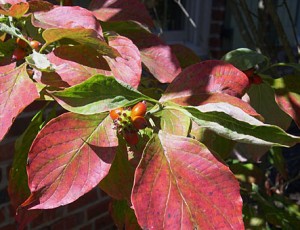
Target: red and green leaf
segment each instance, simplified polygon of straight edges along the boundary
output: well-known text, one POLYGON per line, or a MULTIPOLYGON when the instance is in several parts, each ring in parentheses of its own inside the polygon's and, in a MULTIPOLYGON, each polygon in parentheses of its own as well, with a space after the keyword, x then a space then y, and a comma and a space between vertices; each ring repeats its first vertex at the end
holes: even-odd
POLYGON ((144 95, 130 86, 118 81, 112 77, 108 77, 101 75, 95 75, 82 83, 60 91, 52 92, 52 95, 59 104, 66 109, 72 112, 84 114, 92 114, 99 113, 112 110, 118 108, 132 105, 137 103, 143 100, 155 101, 155 100, 144 95))
POLYGON ((42 33, 43 37, 46 42, 43 47, 47 46, 52 43, 58 41, 62 39, 70 39, 82 45, 85 45, 90 47, 96 50, 99 54, 106 55, 111 57, 115 57, 119 56, 119 54, 115 49, 111 47, 105 42, 103 37, 99 35, 96 31, 92 29, 88 29, 80 27, 81 28, 53 28, 47 29, 42 33))
MULTIPOLYGON (((13 69, 6 73, 0 74, 0 140, 2 140, 5 135, 10 128, 14 120, 18 115, 19 113, 36 99, 40 96, 39 95, 35 85, 28 75, 26 69, 26 65, 22 65, 17 68, 13 69)), ((9 66, 8 70, 13 66, 9 66)))
POLYGON ((144 4, 137 0, 117 0, 119 1, 112 0, 100 1, 96 0, 92 0, 89 6, 89 8, 100 21, 124 21, 131 20, 139 22, 146 25, 150 27, 154 27, 153 21, 151 17, 144 4))
POLYGON ((184 107, 185 110, 179 109, 181 111, 187 111, 187 113, 197 124, 210 130, 224 137, 239 142, 267 146, 278 146, 289 147, 295 145, 296 143, 300 143, 300 137, 288 134, 283 130, 276 126, 265 124, 249 115, 242 110, 232 105, 225 103, 213 103, 195 107, 184 107))
POLYGON ((111 127, 111 120, 105 113, 89 116, 80 115, 71 113, 66 113, 50 121, 41 131, 34 140, 28 155, 27 173, 28 173, 29 186, 31 193, 30 197, 22 204, 22 208, 33 209, 49 209, 54 208, 71 203, 95 187, 107 174, 110 168, 115 155, 118 142, 115 131, 111 127))
POLYGON ((108 36, 108 44, 119 52, 120 57, 112 58, 105 56, 104 57, 107 61, 111 69, 114 76, 118 79, 135 88, 139 86, 142 71, 141 58, 140 53, 137 47, 133 44, 131 40, 125 37, 121 36, 108 36))
POLYGON ((143 157, 135 173, 135 179, 132 196, 132 202, 138 222, 142 229, 208 229, 212 228, 219 229, 243 229, 242 212, 242 200, 239 193, 239 185, 228 167, 219 162, 209 151, 204 145, 193 139, 180 136, 171 135, 167 133, 161 132, 152 138, 144 151, 143 157))

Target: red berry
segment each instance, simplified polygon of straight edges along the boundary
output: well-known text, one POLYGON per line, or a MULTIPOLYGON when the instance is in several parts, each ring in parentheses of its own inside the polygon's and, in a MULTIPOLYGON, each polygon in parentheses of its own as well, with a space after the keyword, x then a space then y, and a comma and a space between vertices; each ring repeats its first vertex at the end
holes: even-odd
POLYGON ((116 108, 118 109, 111 110, 110 113, 110 117, 114 120, 118 119, 122 112, 123 112, 123 108, 116 108))
POLYGON ((138 138, 138 133, 133 131, 128 131, 130 132, 124 132, 124 138, 129 145, 136 145, 138 142, 139 136, 138 138))
POLYGON ((132 118, 132 123, 135 128, 139 130, 139 129, 143 129, 147 127, 147 123, 146 119, 142 116, 136 116, 132 118))
POLYGON ((132 108, 131 113, 131 117, 133 118, 137 116, 144 116, 147 110, 147 107, 146 102, 142 101, 144 102, 140 102, 138 103, 132 108))
POLYGON ((249 68, 251 69, 245 70, 243 71, 245 75, 249 78, 253 76, 255 69, 253 68, 249 68))
POLYGON ((255 84, 261 84, 263 81, 261 77, 255 74, 254 74, 252 78, 252 83, 255 84))
POLYGON ((38 50, 40 46, 40 42, 36 41, 37 40, 32 40, 31 42, 30 40, 30 45, 32 48, 33 49, 37 51, 38 50))
POLYGON ((14 50, 12 58, 14 59, 12 60, 18 60, 16 61, 23 59, 24 59, 24 58, 26 55, 26 51, 23 49, 18 47, 14 50))
POLYGON ((24 49, 28 46, 27 42, 19 38, 18 39, 17 37, 16 42, 18 46, 19 47, 24 49))

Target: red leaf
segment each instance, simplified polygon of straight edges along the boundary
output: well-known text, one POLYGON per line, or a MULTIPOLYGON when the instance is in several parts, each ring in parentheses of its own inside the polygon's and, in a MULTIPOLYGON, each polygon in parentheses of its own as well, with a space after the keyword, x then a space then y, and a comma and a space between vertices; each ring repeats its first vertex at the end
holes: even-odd
POLYGON ((104 21, 125 21, 130 20, 137 21, 150 27, 154 26, 152 19, 147 10, 144 4, 137 0, 105 0, 107 1, 92 0, 90 4, 89 8, 99 20, 104 21))
POLYGON ((135 176, 135 182, 132 195, 132 203, 139 223, 142 229, 232 229, 244 229, 242 218, 242 200, 239 193, 239 185, 229 168, 216 160, 206 147, 195 140, 184 137, 171 135, 167 133, 159 133, 159 135, 150 140, 144 152, 143 158, 136 171, 135 176))
POLYGON ((249 87, 249 80, 247 76, 242 72, 230 64, 222 61, 216 60, 207 60, 191 66, 183 70, 177 78, 170 84, 165 93, 161 99, 161 101, 173 100, 177 98, 188 98, 195 95, 199 96, 203 95, 208 97, 210 93, 224 93, 236 97, 241 98, 249 87))
POLYGON ((151 74, 158 80, 162 83, 169 83, 173 81, 181 71, 180 65, 176 57, 172 52, 170 46, 166 45, 160 38, 153 34, 145 33, 140 35, 133 40, 135 44, 139 47, 141 54, 143 64, 147 67, 151 74))
POLYGON ((53 28, 79 28, 92 29, 96 31, 99 35, 103 36, 101 27, 97 20, 91 12, 83 8, 76 6, 77 7, 63 6, 57 6, 52 9, 48 11, 39 11, 34 13, 33 16, 32 22, 35 27, 40 27, 44 29, 53 28))
MULTIPOLYGON (((4 136, 7 132, 11 126, 14 120, 20 112, 39 97, 37 90, 34 84, 29 77, 26 70, 26 65, 22 65, 17 68, 5 73, 0 74, 0 140, 2 140, 4 136)), ((13 64, 7 68, 7 70, 11 68, 13 64)))
POLYGON ((105 30, 114 31, 126 37, 130 38, 133 42, 139 49, 141 54, 142 62, 148 69, 151 74, 159 81, 163 83, 169 83, 181 72, 181 68, 179 63, 176 57, 172 52, 170 47, 158 37, 150 32, 145 28, 138 23, 130 21, 126 21, 124 22, 118 22, 102 23, 105 30))
POLYGON ((0 14, 1 14, 18 18, 22 17, 28 10, 29 8, 29 4, 26 2, 20 2, 20 1, 17 3, 12 5, 8 11, 0 9, 0 14))
POLYGON ((137 88, 140 82, 141 75, 142 71, 141 60, 140 54, 138 48, 133 44, 131 40, 125 37, 121 36, 109 36, 108 41, 109 45, 114 48, 120 53, 121 57, 111 58, 107 56, 104 56, 108 63, 112 71, 114 76, 118 79, 136 88, 137 88))
POLYGON ((293 119, 299 128, 300 126, 300 98, 299 94, 291 92, 286 92, 285 95, 280 95, 280 93, 279 93, 276 95, 275 96, 278 104, 282 109, 284 111, 291 117, 293 118, 293 119))
POLYGON ((115 155, 116 147, 118 143, 115 132, 111 127, 111 119, 105 114, 100 114, 87 116, 70 113, 66 113, 52 120, 43 128, 34 141, 29 152, 27 170, 31 195, 21 206, 30 209, 48 209, 53 208, 70 203, 86 193, 94 187, 105 177, 109 170, 115 155))
POLYGON ((35 80, 47 85, 58 87, 67 87, 75 85, 80 83, 84 81, 95 74, 110 75, 110 69, 105 60, 93 49, 87 46, 77 45, 79 46, 61 46, 57 48, 52 52, 47 55, 49 61, 56 66, 56 72, 43 72, 41 76, 41 74, 35 74, 35 80))
POLYGON ((183 69, 193 64, 195 64, 201 61, 200 57, 192 50, 186 46, 185 46, 181 44, 174 44, 170 45, 172 51, 176 56, 180 64, 183 69))

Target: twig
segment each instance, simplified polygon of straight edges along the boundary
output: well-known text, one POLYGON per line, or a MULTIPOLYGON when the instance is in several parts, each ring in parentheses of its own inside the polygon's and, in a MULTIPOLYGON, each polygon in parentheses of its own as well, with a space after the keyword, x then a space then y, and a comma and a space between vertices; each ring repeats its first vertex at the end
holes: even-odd
POLYGON ((289 62, 293 63, 295 62, 295 58, 289 42, 285 32, 282 25, 279 17, 273 4, 274 4, 272 0, 265 0, 265 2, 267 6, 267 10, 272 20, 276 30, 278 36, 281 41, 285 51, 288 58, 289 62))
POLYGON ((289 17, 289 19, 292 25, 292 29, 293 33, 297 48, 298 56, 300 53, 300 49, 299 42, 297 36, 296 29, 295 31, 296 26, 291 14, 290 10, 287 4, 286 0, 283 0, 283 4, 285 7, 289 17))
POLYGON ((186 10, 182 4, 180 0, 174 0, 174 2, 178 4, 178 5, 181 9, 182 11, 188 19, 191 24, 194 28, 197 28, 197 26, 193 19, 191 18, 189 14, 186 10))
POLYGON ((229 0, 229 5, 232 11, 233 11, 233 15, 239 28, 240 32, 241 35, 246 44, 249 48, 256 49, 255 44, 252 38, 247 26, 246 25, 241 13, 238 7, 238 6, 234 0, 229 0))
POLYGON ((253 20, 250 13, 249 12, 248 6, 245 0, 240 0, 241 6, 242 9, 247 21, 251 31, 252 31, 253 36, 257 45, 261 50, 261 52, 268 56, 269 56, 267 50, 265 49, 265 45, 262 38, 261 37, 260 33, 258 33, 257 29, 253 20))

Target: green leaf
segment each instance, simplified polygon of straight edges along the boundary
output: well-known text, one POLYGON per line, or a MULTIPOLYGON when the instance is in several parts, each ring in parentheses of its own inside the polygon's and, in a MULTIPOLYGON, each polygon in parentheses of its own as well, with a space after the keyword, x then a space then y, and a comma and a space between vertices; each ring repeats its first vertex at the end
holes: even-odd
POLYGON ((227 103, 212 103, 196 107, 184 107, 184 109, 179 109, 190 116, 196 123, 213 131, 222 136, 235 141, 245 143, 269 146, 281 146, 288 147, 300 142, 300 137, 288 134, 280 128, 276 126, 265 124, 250 116, 240 109, 227 103))
POLYGON ((161 129, 166 132, 175 135, 187 136, 189 131, 191 122, 189 117, 185 114, 179 111, 170 109, 165 109, 162 111, 161 122, 161 129))
POLYGON ((141 93, 135 89, 128 85, 119 81, 114 78, 101 75, 95 75, 82 83, 71 87, 61 91, 52 92, 52 94, 59 104, 66 109, 75 113, 84 114, 92 114, 99 113, 122 107, 133 105, 142 100, 152 101, 156 102, 157 101, 141 93))
POLYGON ((267 57, 263 56, 265 55, 260 54, 255 51, 245 48, 240 48, 229 52, 223 56, 221 60, 223 60, 232 64, 237 68, 241 70, 245 70, 249 69, 253 67, 257 64, 259 64, 265 61, 268 61, 267 57))
POLYGON ((248 94, 250 98, 250 105, 260 114, 265 118, 264 122, 270 124, 278 126, 285 130, 288 128, 292 120, 290 116, 289 116, 284 112, 282 110, 278 105, 275 100, 275 95, 274 91, 271 87, 271 86, 265 83, 261 83, 263 84, 255 85, 253 84, 250 89, 249 88, 248 94), (276 116, 273 115, 276 114, 276 116))

